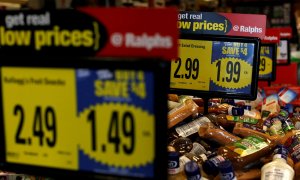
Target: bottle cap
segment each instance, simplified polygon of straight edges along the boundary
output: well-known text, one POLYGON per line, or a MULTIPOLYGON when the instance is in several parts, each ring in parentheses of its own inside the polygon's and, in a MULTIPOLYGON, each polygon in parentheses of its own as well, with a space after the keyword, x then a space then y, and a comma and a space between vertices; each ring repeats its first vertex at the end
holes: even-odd
POLYGON ((186 163, 185 166, 185 173, 187 177, 188 180, 190 179, 197 180, 199 179, 200 180, 201 176, 200 170, 198 164, 194 161, 190 161, 186 163))
POLYGON ((244 115, 244 109, 239 107, 232 107, 231 114, 234 116, 240 116, 244 115))
POLYGON ((175 141, 174 139, 173 146, 177 152, 181 153, 179 154, 182 155, 186 153, 186 152, 190 152, 193 147, 193 143, 192 142, 189 138, 185 137, 181 137, 177 138, 175 141))
POLYGON ((249 105, 244 105, 243 108, 244 109, 251 111, 251 108, 253 108, 249 105))
POLYGON ((168 173, 171 174, 177 174, 179 171, 180 170, 179 165, 179 153, 177 152, 169 152, 168 155, 168 173))
POLYGON ((235 175, 233 167, 231 161, 227 160, 220 162, 218 166, 220 173, 221 180, 231 180, 235 178, 235 175))
POLYGON ((226 98, 221 100, 222 103, 226 103, 230 105, 233 105, 234 107, 235 103, 234 99, 228 99, 226 98))
POLYGON ((212 175, 216 176, 219 173, 218 166, 219 163, 225 160, 222 156, 216 155, 218 156, 216 156, 212 158, 211 158, 203 163, 202 168, 204 172, 208 175, 212 175))
POLYGON ((286 160, 289 152, 288 151, 287 147, 283 145, 277 145, 274 151, 274 154, 273 159, 281 158, 286 160))

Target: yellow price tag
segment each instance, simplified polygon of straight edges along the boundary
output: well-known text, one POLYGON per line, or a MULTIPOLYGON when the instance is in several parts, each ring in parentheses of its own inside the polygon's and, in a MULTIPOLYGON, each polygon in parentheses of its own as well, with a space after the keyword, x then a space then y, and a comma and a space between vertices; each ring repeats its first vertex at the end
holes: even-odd
POLYGON ((6 146, 6 157, 8 162, 59 168, 76 170, 78 166, 77 150, 76 141, 73 142, 75 129, 76 101, 74 97, 76 88, 75 83, 75 74, 74 70, 67 70, 44 68, 26 68, 2 67, 1 70, 3 98, 4 119, 6 146))
POLYGON ((272 59, 266 56, 260 56, 259 74, 260 75, 266 75, 272 73, 273 64, 272 59))
POLYGON ((209 90, 210 71, 209 69, 210 65, 210 61, 212 50, 211 52, 212 46, 212 42, 208 41, 191 40, 185 39, 179 39, 179 58, 171 62, 171 72, 170 77, 171 81, 170 86, 172 88, 188 89, 197 90, 209 90))
POLYGON ((79 148, 94 161, 99 162, 108 166, 127 168, 137 167, 142 166, 148 163, 153 163, 154 159, 155 144, 155 128, 154 115, 152 115, 138 107, 132 105, 116 103, 105 103, 103 104, 98 104, 85 109, 80 115, 79 120, 81 130, 81 134, 76 138, 80 139, 80 144, 79 148))
POLYGON ((212 72, 215 76, 211 77, 212 81, 219 86, 230 89, 236 89, 243 88, 251 84, 252 67, 253 66, 248 63, 240 59, 227 57, 229 58, 218 59, 220 60, 218 60, 213 62, 212 65, 213 68, 211 68, 212 72))

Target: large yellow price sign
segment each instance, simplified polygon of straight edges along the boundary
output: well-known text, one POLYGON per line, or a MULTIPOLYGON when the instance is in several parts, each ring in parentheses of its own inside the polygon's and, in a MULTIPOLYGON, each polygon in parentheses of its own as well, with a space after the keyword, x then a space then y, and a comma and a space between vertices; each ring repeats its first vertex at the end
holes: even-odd
POLYGON ((171 88, 175 88, 201 90, 209 90, 210 70, 209 71, 211 53, 212 43, 208 41, 202 41, 182 39, 179 42, 179 56, 176 60, 171 62, 171 85, 170 83, 171 88))
POLYGON ((74 70, 65 70, 45 68, 26 68, 2 67, 1 70, 3 98, 5 136, 6 142, 6 157, 8 162, 68 169, 77 169, 78 164, 77 160, 76 142, 72 141, 76 127, 75 121, 76 117, 76 100, 74 97, 76 88, 75 83, 75 74, 74 70))
POLYGON ((234 89, 243 88, 251 83, 252 67, 250 64, 240 59, 232 58, 223 58, 225 59, 220 59, 216 61, 212 64, 212 71, 214 75, 213 77, 212 75, 212 81, 218 85, 218 86, 230 89, 234 89))
POLYGON ((266 56, 261 56, 260 59, 259 71, 259 75, 266 75, 272 73, 273 65, 272 59, 266 56))
POLYGON ((80 115, 80 121, 82 132, 78 138, 80 139, 80 148, 84 153, 97 162, 110 166, 126 168, 129 168, 142 166, 148 163, 153 163, 154 159, 155 144, 154 139, 155 139, 154 134, 154 116, 143 110, 135 106, 127 105, 116 103, 107 103, 105 104, 98 104, 85 109, 80 115))

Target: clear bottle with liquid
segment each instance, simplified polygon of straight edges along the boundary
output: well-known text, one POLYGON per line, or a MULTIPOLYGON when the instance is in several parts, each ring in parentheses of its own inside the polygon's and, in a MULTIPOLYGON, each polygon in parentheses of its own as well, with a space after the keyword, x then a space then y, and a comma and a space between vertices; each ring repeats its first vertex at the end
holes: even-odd
POLYGON ((293 180, 294 178, 295 173, 293 168, 292 168, 287 164, 287 160, 288 150, 287 148, 281 145, 278 145, 274 151, 273 161, 266 164, 262 167, 261 172, 261 180, 275 180, 273 179, 280 180, 293 180))

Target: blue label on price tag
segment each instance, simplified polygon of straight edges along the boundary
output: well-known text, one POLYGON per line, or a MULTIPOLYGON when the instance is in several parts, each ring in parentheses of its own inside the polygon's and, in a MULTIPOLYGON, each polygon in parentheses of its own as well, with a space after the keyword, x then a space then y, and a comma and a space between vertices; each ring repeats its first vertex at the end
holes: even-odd
POLYGON ((246 94, 250 93, 251 89, 251 78, 253 66, 254 52, 254 44, 237 42, 223 42, 215 41, 212 48, 213 50, 211 62, 214 71, 214 75, 210 81, 210 91, 220 91, 232 93, 242 93, 246 94))
POLYGON ((76 137, 80 139, 79 152, 79 169, 85 171, 134 177, 153 177, 154 173, 153 170, 155 146, 155 132, 153 92, 154 82, 154 78, 153 73, 149 72, 134 70, 110 70, 108 69, 94 70, 81 69, 76 71, 77 81, 78 112, 80 127, 80 136, 76 137))

